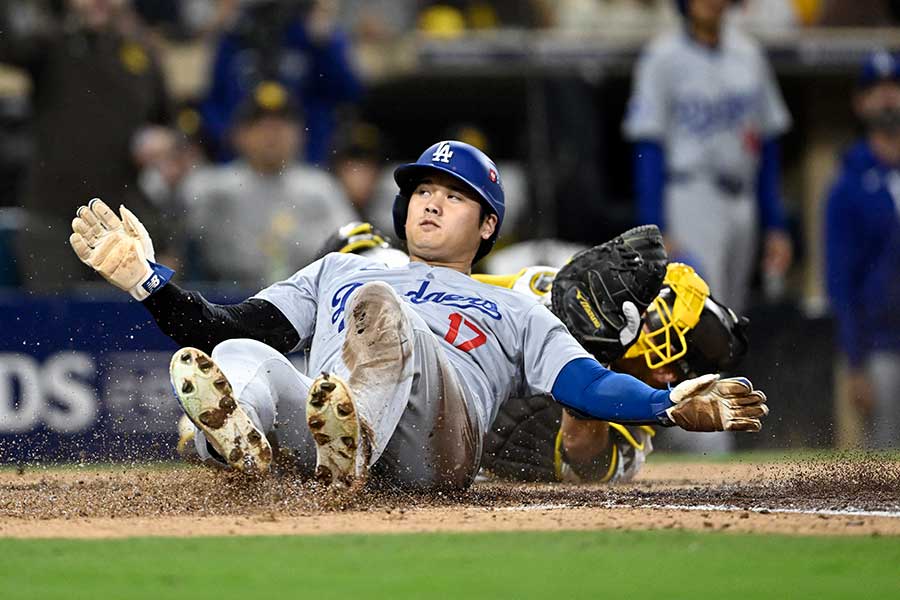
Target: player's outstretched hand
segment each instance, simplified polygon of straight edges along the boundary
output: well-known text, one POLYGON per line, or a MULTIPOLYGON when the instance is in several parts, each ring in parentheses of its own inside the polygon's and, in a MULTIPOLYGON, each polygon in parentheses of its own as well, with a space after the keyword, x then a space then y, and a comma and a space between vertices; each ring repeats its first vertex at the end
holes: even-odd
POLYGON ((768 414, 765 394, 759 390, 754 390, 750 381, 742 377, 720 379, 718 375, 706 375, 683 382, 675 387, 670 394, 670 400, 676 404, 665 412, 670 420, 685 430, 702 432, 717 431, 748 431, 755 432, 761 429, 761 418, 768 414))
POLYGON ((156 263, 153 245, 147 230, 133 213, 123 206, 119 207, 121 218, 99 198, 94 198, 87 205, 78 208, 72 224, 73 232, 69 239, 70 243, 79 259, 97 272, 115 286, 130 293, 135 299, 143 300, 163 285, 173 274, 172 270, 156 263))

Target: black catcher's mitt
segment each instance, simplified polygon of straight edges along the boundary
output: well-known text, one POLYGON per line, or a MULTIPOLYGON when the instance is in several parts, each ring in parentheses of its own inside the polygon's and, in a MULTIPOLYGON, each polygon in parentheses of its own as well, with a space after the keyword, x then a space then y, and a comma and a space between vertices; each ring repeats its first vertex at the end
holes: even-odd
POLYGON ((565 324, 573 336, 600 361, 607 364, 621 357, 627 348, 636 341, 641 331, 643 313, 659 292, 666 273, 667 257, 660 231, 654 224, 634 228, 611 240, 576 254, 558 273, 552 285, 552 310, 565 324))

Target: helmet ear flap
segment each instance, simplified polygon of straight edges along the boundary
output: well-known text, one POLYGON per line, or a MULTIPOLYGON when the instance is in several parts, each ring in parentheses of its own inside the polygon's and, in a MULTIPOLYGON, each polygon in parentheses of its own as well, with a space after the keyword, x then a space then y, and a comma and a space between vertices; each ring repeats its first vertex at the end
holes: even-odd
POLYGON ((402 240, 406 240, 405 225, 407 218, 409 206, 409 196, 405 194, 402 191, 395 196, 395 198, 392 210, 393 223, 396 236, 402 240))

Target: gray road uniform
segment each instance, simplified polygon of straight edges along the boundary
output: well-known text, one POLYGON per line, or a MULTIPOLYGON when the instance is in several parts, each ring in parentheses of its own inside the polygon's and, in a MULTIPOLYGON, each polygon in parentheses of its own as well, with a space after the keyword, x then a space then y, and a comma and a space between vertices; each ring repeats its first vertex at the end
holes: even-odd
POLYGON ((277 175, 260 175, 245 162, 240 160, 231 164, 200 169, 185 182, 184 193, 190 231, 196 240, 206 268, 215 279, 234 282, 249 290, 290 276, 298 265, 308 264, 315 259, 318 249, 334 230, 357 217, 337 180, 323 170, 310 166, 293 164, 277 175))
MULTIPOLYGON (((367 282, 384 282, 398 297, 403 313, 401 335, 408 338, 408 352, 401 374, 390 381, 371 381, 361 389, 353 389, 360 415, 373 432, 371 470, 403 483, 427 486, 442 484, 466 486, 478 471, 484 438, 502 403, 513 394, 520 396, 549 394, 561 369, 573 359, 590 357, 552 313, 534 299, 517 292, 483 284, 457 271, 416 262, 393 268, 359 255, 331 254, 255 295, 279 308, 301 337, 297 350, 310 345, 308 373, 331 372, 352 381, 341 354, 346 333, 345 318, 355 292, 367 282)), ((232 339, 215 347, 212 356, 234 387, 237 400, 264 433, 277 435, 279 446, 292 450, 311 473, 315 465, 315 446, 305 423, 305 401, 312 379, 297 370, 278 352, 259 342, 232 339)), ((194 439, 201 458, 210 457, 202 433, 194 439)))
POLYGON ((664 152, 664 181, 661 229, 689 256, 679 257, 694 263, 724 303, 740 312, 753 266, 759 218, 756 193, 762 143, 787 131, 791 120, 770 68, 758 43, 734 28, 725 25, 718 48, 705 47, 693 41, 683 28, 661 35, 646 48, 637 64, 633 91, 623 129, 629 140, 657 142, 664 152))

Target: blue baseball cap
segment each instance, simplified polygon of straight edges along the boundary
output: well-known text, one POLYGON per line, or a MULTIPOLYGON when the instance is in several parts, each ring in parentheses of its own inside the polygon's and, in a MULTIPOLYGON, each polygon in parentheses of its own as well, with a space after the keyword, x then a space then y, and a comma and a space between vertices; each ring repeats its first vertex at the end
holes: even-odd
POLYGON ((859 77, 859 86, 862 88, 867 88, 884 81, 900 81, 900 53, 894 53, 884 50, 879 50, 868 55, 864 60, 859 77))

